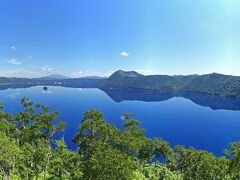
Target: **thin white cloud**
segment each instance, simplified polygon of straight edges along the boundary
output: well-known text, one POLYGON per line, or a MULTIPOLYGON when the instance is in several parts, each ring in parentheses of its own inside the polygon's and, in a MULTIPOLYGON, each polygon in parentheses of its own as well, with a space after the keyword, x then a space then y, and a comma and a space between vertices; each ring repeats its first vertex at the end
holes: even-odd
POLYGON ((14 65, 21 65, 22 64, 18 59, 14 58, 13 58, 9 60, 7 60, 7 63, 14 65))
POLYGON ((11 46, 10 49, 12 50, 16 50, 16 47, 15 46, 11 46))
POLYGON ((136 71, 136 72, 146 75, 154 74, 154 70, 146 69, 139 69, 137 70, 136 71))
POLYGON ((0 71, 0 77, 18 77, 33 78, 37 78, 45 76, 50 75, 54 72, 50 71, 43 71, 36 69, 27 70, 21 69, 15 69, 17 70, 12 70, 0 71))
POLYGON ((105 72, 103 75, 103 77, 109 77, 116 71, 112 70, 111 71, 105 72))
POLYGON ((40 67, 39 70, 42 71, 54 71, 55 69, 48 65, 44 65, 40 67))
POLYGON ((40 70, 44 71, 53 71, 53 68, 47 67, 45 67, 40 70))
POLYGON ((65 72, 61 74, 64 74, 69 77, 77 78, 81 77, 92 76, 107 77, 113 73, 111 72, 95 71, 88 71, 78 70, 80 71, 65 72))
POLYGON ((127 57, 131 54, 130 53, 126 51, 123 51, 119 54, 123 57, 127 57))

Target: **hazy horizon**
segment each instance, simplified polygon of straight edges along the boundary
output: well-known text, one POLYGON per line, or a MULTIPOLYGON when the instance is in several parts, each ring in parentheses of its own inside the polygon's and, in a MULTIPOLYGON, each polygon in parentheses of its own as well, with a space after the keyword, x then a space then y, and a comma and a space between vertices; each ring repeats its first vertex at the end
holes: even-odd
POLYGON ((234 0, 203 0, 163 1, 155 0, 149 1, 125 0, 121 1, 95 0, 90 2, 86 0, 80 1, 76 0, 68 1, 64 0, 54 1, 43 0, 36 1, 1 0, 0 5, 0 20, 1 24, 0 31, 0 77, 20 77, 33 78, 56 74, 65 75, 71 77, 96 76, 108 76, 120 69, 127 71, 136 71, 144 75, 157 74, 176 75, 203 74, 216 73, 240 76, 240 55, 239 51, 240 43, 240 1, 234 0))
MULTIPOLYGON (((76 77, 70 75, 58 73, 48 74, 41 76, 28 77, 22 76, 0 76, 1 79, 1 77, 14 78, 42 78, 53 76, 64 76, 68 78, 74 78, 91 77, 98 77, 107 78, 111 76, 114 72, 118 71, 120 70, 117 70, 113 72, 105 75, 84 75, 76 77)), ((147 76, 150 75, 160 75, 177 76, 182 76, 195 75, 199 75, 197 76, 203 75, 214 74, 214 73, 218 74, 234 76, 238 76, 240 75, 235 75, 219 73, 215 72, 200 74, 148 74, 140 73, 139 71, 131 70, 121 70, 127 72, 131 71, 135 71, 136 72, 147 76)))

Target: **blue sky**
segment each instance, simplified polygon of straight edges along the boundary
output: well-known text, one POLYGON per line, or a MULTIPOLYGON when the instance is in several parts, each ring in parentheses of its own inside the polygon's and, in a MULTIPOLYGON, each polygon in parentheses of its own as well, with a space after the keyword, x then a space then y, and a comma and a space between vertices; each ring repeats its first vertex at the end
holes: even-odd
POLYGON ((119 69, 128 70, 135 70, 145 74, 202 74, 214 72, 227 74, 240 75, 240 1, 236 0, 139 0, 43 0, 26 0, 22 1, 16 0, 0 0, 0 76, 35 77, 51 74, 63 74, 74 77, 90 75, 97 75, 106 76, 119 69))

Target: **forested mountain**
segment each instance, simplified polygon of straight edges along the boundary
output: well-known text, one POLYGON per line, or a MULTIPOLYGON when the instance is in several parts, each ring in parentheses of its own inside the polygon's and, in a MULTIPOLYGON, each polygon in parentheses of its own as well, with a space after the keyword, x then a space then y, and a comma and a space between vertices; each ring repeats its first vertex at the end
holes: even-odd
POLYGON ((175 81, 174 77, 169 76, 165 75, 159 75, 145 76, 133 71, 125 72, 120 70, 114 73, 107 79, 100 82, 99 86, 100 88, 109 89, 129 89, 156 90, 174 90, 175 86, 175 81))
POLYGON ((68 79, 64 78, 62 79, 40 78, 31 79, 23 78, 10 78, 0 77, 0 88, 9 85, 26 85, 30 86, 41 85, 54 85, 71 87, 94 88, 99 88, 105 90, 134 90, 164 92, 178 92, 182 91, 187 92, 202 93, 206 94, 223 96, 240 98, 240 77, 236 76, 224 75, 215 73, 203 75, 189 75, 185 76, 181 75, 176 76, 160 75, 151 75, 145 76, 134 71, 125 71, 119 70, 112 74, 109 78, 95 77, 70 78, 68 79))
POLYGON ((133 71, 125 72, 120 70, 114 73, 109 78, 104 80, 99 83, 99 88, 104 89, 130 90, 147 90, 163 92, 166 91, 188 91, 198 93, 204 93, 214 95, 234 97, 240 98, 240 77, 236 76, 224 75, 215 73, 204 75, 199 75, 177 76, 157 75, 153 75, 145 76, 133 71))
POLYGON ((234 76, 225 75, 214 73, 212 74, 198 76, 193 79, 183 87, 182 86, 181 90, 193 91, 196 92, 212 94, 217 95, 227 96, 238 97, 239 99, 240 95, 240 77, 234 76))

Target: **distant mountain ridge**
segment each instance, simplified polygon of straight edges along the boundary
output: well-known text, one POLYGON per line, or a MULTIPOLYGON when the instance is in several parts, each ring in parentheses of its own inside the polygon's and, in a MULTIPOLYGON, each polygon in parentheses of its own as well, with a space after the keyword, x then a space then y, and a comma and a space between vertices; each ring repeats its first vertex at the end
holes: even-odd
POLYGON ((98 88, 104 90, 140 91, 168 92, 187 92, 200 93, 220 96, 240 98, 240 76, 235 76, 219 74, 215 73, 203 75, 177 75, 173 76, 165 75, 143 75, 138 73, 134 71, 125 71, 119 70, 114 73, 108 78, 97 77, 95 76, 76 78, 70 78, 59 76, 43 78, 27 79, 29 78, 12 78, 0 77, 0 89, 6 89, 10 84, 12 88, 13 87, 20 87, 25 85, 29 86, 44 85, 49 85, 71 87, 94 88, 98 88))
POLYGON ((0 77, 0 89, 14 88, 25 87, 29 87, 41 85, 50 86, 58 86, 82 88, 96 88, 99 83, 103 78, 102 77, 92 76, 77 78, 72 78, 60 75, 51 75, 49 76, 48 76, 40 78, 14 78, 0 77))
POLYGON ((60 75, 56 74, 57 75, 53 75, 45 76, 40 78, 36 78, 36 79, 51 80, 56 80, 71 79, 105 79, 105 77, 95 76, 86 76, 75 78, 69 77, 64 75, 60 75))
POLYGON ((54 75, 50 75, 39 78, 40 79, 51 80, 53 80, 56 79, 54 80, 59 79, 70 79, 72 78, 63 75, 55 74, 54 75))
POLYGON ((180 75, 171 76, 165 75, 149 75, 145 76, 136 72, 132 71, 123 71, 119 70, 112 74, 109 78, 102 81, 98 85, 100 89, 125 90, 146 90, 163 92, 166 91, 186 91, 198 93, 207 93, 205 94, 224 96, 240 98, 240 76, 233 76, 214 73, 210 74, 202 75, 188 75, 184 76, 180 75))

